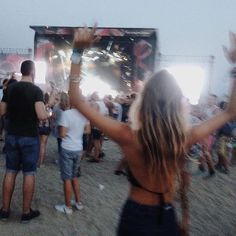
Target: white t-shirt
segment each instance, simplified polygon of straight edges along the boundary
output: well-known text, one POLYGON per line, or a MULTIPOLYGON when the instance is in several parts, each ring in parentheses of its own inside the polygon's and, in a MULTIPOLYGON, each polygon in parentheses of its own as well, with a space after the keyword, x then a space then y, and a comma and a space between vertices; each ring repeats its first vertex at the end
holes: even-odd
POLYGON ((0 89, 0 102, 2 100, 3 94, 3 89, 0 89))
POLYGON ((99 108, 99 112, 104 116, 108 116, 109 114, 109 113, 108 109, 103 101, 97 101, 96 103, 98 104, 99 108))
POLYGON ((114 104, 115 111, 117 115, 117 121, 121 121, 122 119, 122 110, 123 110, 121 105, 118 103, 114 102, 113 104, 114 104))
POLYGON ((78 110, 74 109, 70 109, 63 112, 62 112, 60 120, 58 124, 60 126, 66 127, 68 130, 65 137, 62 139, 62 143, 61 145, 64 149, 72 151, 78 151, 82 150, 83 141, 82 138, 84 130, 84 128, 88 121, 87 120, 78 110))

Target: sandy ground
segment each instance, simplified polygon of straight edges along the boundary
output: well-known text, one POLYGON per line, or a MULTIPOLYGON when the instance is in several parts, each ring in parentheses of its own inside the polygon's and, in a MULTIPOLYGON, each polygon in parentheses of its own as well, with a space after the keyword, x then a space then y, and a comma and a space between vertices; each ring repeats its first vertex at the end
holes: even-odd
MULTIPOLYGON (((63 203, 63 194, 62 183, 60 179, 58 167, 53 161, 57 158, 56 141, 50 137, 48 144, 47 159, 45 165, 39 169, 37 176, 37 187, 33 204, 33 208, 38 208, 41 212, 41 216, 28 224, 24 225, 19 222, 21 213, 22 197, 21 191, 22 175, 19 174, 16 185, 11 208, 12 213, 8 222, 0 222, 0 236, 87 236, 110 236, 114 235, 118 221, 120 209, 127 196, 128 190, 128 182, 124 176, 115 176, 113 172, 121 156, 120 152, 116 145, 109 141, 105 141, 104 147, 106 155, 103 162, 98 164, 94 163, 88 163, 84 159, 82 163, 81 190, 82 200, 85 208, 81 211, 74 211, 71 217, 58 212, 54 208, 54 204, 63 203)), ((209 179, 203 179, 204 175, 199 174, 195 165, 193 163, 192 170, 193 175, 192 184, 189 194, 191 209, 191 235, 198 236, 236 236, 236 168, 232 168, 229 176, 219 173, 213 178, 209 179)), ((2 182, 4 171, 4 157, 1 153, 0 164, 0 178, 2 182)), ((179 210, 178 203, 177 210, 179 210)))

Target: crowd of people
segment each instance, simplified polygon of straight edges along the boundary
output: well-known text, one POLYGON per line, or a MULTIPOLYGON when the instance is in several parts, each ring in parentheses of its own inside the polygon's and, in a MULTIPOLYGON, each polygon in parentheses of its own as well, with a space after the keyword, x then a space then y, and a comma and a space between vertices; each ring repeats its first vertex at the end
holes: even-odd
MULTIPOLYGON (((26 135, 34 138, 35 144, 34 163, 30 164, 30 175, 34 175, 37 168, 43 167, 45 161, 48 138, 50 134, 57 139, 58 149, 58 155, 54 162, 59 165, 62 179, 64 184, 65 196, 65 204, 54 206, 57 210, 68 214, 72 213, 72 205, 81 210, 83 207, 80 198, 80 192, 78 178, 81 174, 80 164, 80 160, 87 156, 89 162, 100 162, 105 154, 104 153, 102 147, 104 136, 102 132, 80 114, 70 103, 68 92, 59 90, 54 87, 48 92, 43 93, 38 87, 33 84, 35 73, 35 64, 31 61, 24 61, 21 66, 22 79, 19 83, 13 76, 9 79, 2 80, 2 93, 1 115, 2 139, 5 135, 5 143, 3 151, 8 157, 12 155, 8 152, 13 148, 13 144, 16 149, 14 155, 20 155, 19 160, 15 163, 11 163, 7 157, 7 171, 14 173, 14 175, 7 175, 14 183, 17 172, 21 169, 26 176, 29 172, 24 172, 24 165, 21 166, 21 155, 32 155, 32 147, 22 147, 23 151, 17 147, 22 140, 17 140, 12 143, 8 142, 8 138, 12 136, 21 136, 26 135), (33 88, 38 92, 29 96, 18 98, 14 97, 14 101, 11 100, 11 105, 9 108, 8 95, 14 93, 19 93, 26 94, 33 88), (73 188, 75 196, 75 201, 72 201, 71 193, 73 188), (39 147, 39 157, 36 164, 37 151, 39 147), (24 113, 26 109, 31 109, 26 113, 24 113), (16 88, 21 85, 23 88, 16 88), (21 130, 22 125, 26 126, 21 130), (16 83, 14 87, 10 85, 16 83), (36 95, 37 101, 34 101, 36 95), (10 121, 10 127, 7 126, 10 121), (18 124, 17 126, 13 122, 18 124), (39 138, 37 143, 37 137, 39 138)), ((103 98, 99 97, 98 92, 95 92, 86 98, 92 108, 101 114, 121 122, 128 122, 128 110, 135 97, 134 93, 127 95, 118 96, 114 99, 110 94, 103 98)), ((22 218, 24 222, 39 215, 38 211, 34 211, 28 208, 28 213, 23 207, 23 213, 22 218)), ((11 190, 6 197, 7 207, 12 195, 13 187, 11 185, 11 190)), ((8 218, 8 211, 3 211, 2 219, 8 218)))
MULTIPOLYGON (((5 131, 5 143, 4 150, 6 161, 6 172, 3 180, 2 197, 2 206, 0 210, 0 219, 6 221, 10 216, 10 205, 15 186, 16 177, 19 171, 23 171, 23 201, 21 222, 26 223, 40 215, 39 211, 31 208, 35 185, 35 171, 44 164, 48 138, 51 133, 57 139, 58 147, 58 158, 54 161, 58 162, 63 186, 65 203, 54 206, 57 211, 67 214, 73 214, 72 206, 79 210, 83 209, 78 178, 80 174, 80 163, 82 158, 89 157, 88 162, 100 163, 104 155, 102 146, 105 137, 116 142, 120 146, 124 156, 114 174, 126 174, 130 183, 130 189, 128 198, 124 205, 117 230, 117 234, 122 236, 129 235, 188 235, 189 218, 187 192, 190 177, 187 167, 187 161, 197 157, 199 162, 199 170, 204 172, 206 163, 211 177, 215 175, 215 169, 229 175, 229 155, 233 165, 236 161, 236 144, 235 140, 236 130, 235 120, 236 114, 236 82, 233 83, 232 92, 227 101, 217 105, 217 96, 211 93, 205 105, 191 106, 183 95, 175 79, 169 72, 162 70, 155 74, 148 80, 139 94, 120 95, 115 98, 109 95, 101 99, 96 92, 87 97, 83 96, 79 87, 81 78, 80 74, 83 51, 91 46, 97 39, 94 35, 94 29, 83 28, 75 32, 68 91, 58 91, 54 88, 48 93, 43 93, 41 89, 34 84, 35 72, 34 62, 29 60, 23 62, 21 66, 22 77, 20 82, 9 80, 3 81, 3 94, 0 108, 1 124, 5 131), (177 192, 181 193, 182 221, 178 224, 173 203, 177 192), (214 165, 212 155, 218 157, 218 162, 214 165)), ((226 53, 227 57, 231 63, 236 63, 236 36, 232 34, 232 46, 226 53)), ((231 76, 236 79, 236 68, 233 67, 231 76)))
MULTIPOLYGON (((233 120, 228 122, 223 126, 219 129, 214 132, 200 142, 193 145, 189 152, 190 157, 198 159, 199 163, 198 167, 200 171, 205 172, 206 165, 208 169, 209 177, 215 175, 215 169, 222 173, 229 174, 229 165, 235 165, 236 156, 235 155, 235 142, 236 122, 233 120)), ((209 94, 206 103, 203 105, 197 105, 191 106, 190 117, 191 121, 190 122, 193 126, 216 115, 219 114, 226 109, 227 105, 227 101, 223 101, 218 103, 216 94, 209 94)))

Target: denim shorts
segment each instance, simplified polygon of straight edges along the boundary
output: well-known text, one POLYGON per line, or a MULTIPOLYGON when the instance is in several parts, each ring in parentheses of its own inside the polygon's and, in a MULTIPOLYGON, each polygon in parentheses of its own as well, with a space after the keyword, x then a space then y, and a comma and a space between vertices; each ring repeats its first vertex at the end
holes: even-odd
POLYGON ((81 151, 70 151, 63 148, 61 148, 60 159, 60 168, 61 176, 62 180, 70 180, 76 177, 77 177, 78 169, 80 165, 80 163, 81 151))
POLYGON ((39 138, 37 137, 27 137, 12 135, 7 135, 6 138, 5 142, 6 158, 6 166, 7 172, 17 172, 21 170, 23 171, 24 175, 34 175, 37 167, 37 163, 39 159, 39 153, 40 147, 39 138))
POLYGON ((177 222, 175 214, 175 210, 171 204, 166 204, 163 206, 151 206, 140 204, 130 199, 128 199, 125 204, 120 218, 120 221, 117 232, 117 236, 129 236, 133 235, 138 236, 180 236, 180 231, 177 222))

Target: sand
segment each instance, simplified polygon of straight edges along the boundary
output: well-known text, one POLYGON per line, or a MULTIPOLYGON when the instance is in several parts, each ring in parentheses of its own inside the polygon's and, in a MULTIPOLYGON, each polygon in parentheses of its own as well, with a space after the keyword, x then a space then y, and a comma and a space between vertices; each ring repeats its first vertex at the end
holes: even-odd
MULTIPOLYGON (((21 224, 20 220, 22 201, 22 196, 21 192, 22 184, 22 175, 20 172, 17 179, 16 186, 12 201, 10 218, 8 222, 0 222, 0 236, 88 236, 111 236, 115 234, 121 208, 127 196, 128 190, 128 182, 124 176, 117 176, 113 174, 115 168, 121 156, 119 149, 112 141, 105 141, 104 146, 106 155, 103 162, 99 163, 89 163, 84 159, 81 164, 82 169, 81 184, 81 195, 84 206, 82 211, 74 211, 70 217, 58 212, 54 209, 54 205, 63 203, 63 191, 58 168, 54 161, 57 157, 56 142, 54 138, 50 137, 48 144, 47 155, 45 165, 38 170, 36 191, 33 203, 33 208, 37 208, 42 212, 40 217, 27 224, 21 224)), ((200 174, 197 170, 196 165, 192 164, 192 171, 193 175, 191 188, 189 193, 191 220, 191 235, 198 236, 236 236, 236 168, 232 168, 229 176, 219 173, 214 177, 210 179, 203 179, 204 175, 200 174)), ((4 157, 1 153, 0 164, 0 179, 2 180, 4 173, 4 157)), ((177 210, 179 211, 178 203, 177 210)))

